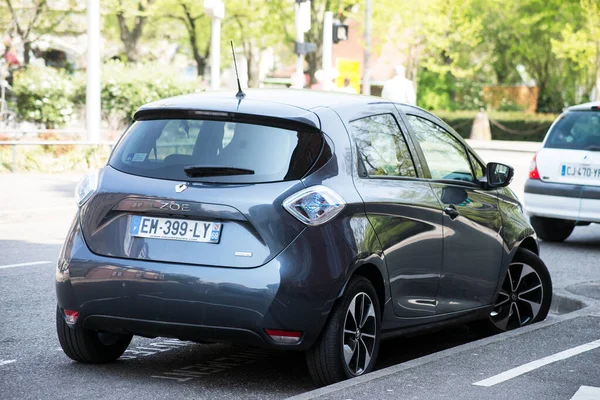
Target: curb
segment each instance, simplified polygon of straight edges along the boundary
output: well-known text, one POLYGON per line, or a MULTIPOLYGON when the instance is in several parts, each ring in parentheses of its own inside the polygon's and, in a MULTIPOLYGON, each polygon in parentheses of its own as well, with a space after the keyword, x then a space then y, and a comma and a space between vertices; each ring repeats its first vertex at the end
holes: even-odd
POLYGON ((552 304, 551 302, 550 312, 560 315, 570 313, 584 308, 590 306, 590 299, 585 297, 573 294, 564 289, 556 289, 556 287, 553 291, 552 304))
POLYGON ((363 384, 401 372, 406 370, 424 365, 458 354, 525 334, 576 318, 589 315, 600 316, 600 308, 595 306, 599 302, 590 304, 584 302, 582 297, 571 294, 562 289, 554 289, 553 294, 552 307, 563 313, 554 314, 544 321, 518 329, 467 343, 405 362, 372 372, 368 374, 303 393, 288 398, 285 400, 310 400, 334 394, 347 388, 363 384), (569 312, 564 310, 574 310, 569 312))

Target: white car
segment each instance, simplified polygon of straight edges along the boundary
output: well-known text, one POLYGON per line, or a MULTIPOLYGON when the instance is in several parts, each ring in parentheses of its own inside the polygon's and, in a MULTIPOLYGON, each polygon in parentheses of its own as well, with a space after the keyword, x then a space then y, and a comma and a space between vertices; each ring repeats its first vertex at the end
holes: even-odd
POLYGON ((529 214, 531 223, 540 239, 548 241, 563 241, 571 234, 575 226, 600 223, 600 102, 592 102, 571 107, 557 118, 549 130, 543 142, 543 147, 535 156, 530 167, 529 178, 526 183, 524 193, 525 211, 529 214))

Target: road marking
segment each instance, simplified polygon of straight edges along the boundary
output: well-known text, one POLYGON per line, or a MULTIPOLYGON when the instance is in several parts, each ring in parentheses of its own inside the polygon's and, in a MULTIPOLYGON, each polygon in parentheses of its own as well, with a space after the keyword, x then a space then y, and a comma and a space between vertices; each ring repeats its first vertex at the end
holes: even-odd
POLYGON ((0 366, 6 365, 9 364, 16 362, 16 360, 0 360, 0 366))
POLYGON ((68 210, 74 209, 77 207, 73 206, 62 206, 62 207, 40 208, 21 209, 15 210, 8 210, 0 211, 0 215, 14 214, 29 213, 35 213, 51 211, 68 210))
POLYGON ((498 384, 539 368, 546 365, 569 358, 574 356, 600 347, 600 340, 597 340, 548 356, 520 366, 483 380, 473 383, 473 385, 488 387, 498 384))
POLYGON ((49 264, 53 264, 53 262, 49 261, 39 261, 35 262, 32 262, 15 264, 3 265, 0 266, 0 269, 5 269, 17 267, 27 266, 42 265, 49 264))
POLYGON ((587 386, 581 386, 579 389, 571 399, 572 400, 598 400, 600 397, 600 388, 587 386))

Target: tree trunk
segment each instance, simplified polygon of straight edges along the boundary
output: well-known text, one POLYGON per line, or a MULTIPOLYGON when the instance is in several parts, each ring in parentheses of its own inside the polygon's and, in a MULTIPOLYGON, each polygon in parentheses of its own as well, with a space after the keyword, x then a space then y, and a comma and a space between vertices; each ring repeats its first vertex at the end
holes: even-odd
MULTIPOLYGON (((203 76, 205 71, 206 65, 207 60, 210 55, 210 46, 208 46, 204 56, 200 53, 197 40, 196 33, 196 20, 192 16, 186 5, 182 3, 182 7, 184 11, 185 19, 185 23, 188 33, 189 42, 192 49, 194 59, 196 63, 197 71, 197 76, 203 76)), ((210 36, 208 39, 210 43, 210 36)))
POLYGON ((255 88, 259 86, 259 73, 257 65, 260 60, 260 54, 258 54, 258 59, 255 60, 254 53, 257 49, 253 48, 252 44, 248 42, 246 49, 247 69, 247 74, 248 80, 247 85, 251 88, 255 88))
POLYGON ((31 42, 27 40, 25 40, 23 44, 24 53, 23 54, 24 66, 25 66, 29 65, 30 61, 31 42))
MULTIPOLYGON (((138 43, 142 35, 144 26, 148 17, 144 16, 145 8, 141 0, 138 4, 138 14, 135 18, 133 28, 129 29, 126 23, 123 12, 118 13, 117 16, 121 40, 124 46, 129 61, 137 61, 139 56, 138 51, 138 43)), ((152 4, 155 0, 148 0, 148 5, 152 4)))

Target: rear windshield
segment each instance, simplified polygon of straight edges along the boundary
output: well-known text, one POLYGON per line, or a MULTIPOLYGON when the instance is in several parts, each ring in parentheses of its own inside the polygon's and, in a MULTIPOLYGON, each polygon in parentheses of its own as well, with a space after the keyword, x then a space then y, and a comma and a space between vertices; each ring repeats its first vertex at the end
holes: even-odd
POLYGON ((302 178, 318 157, 323 143, 322 136, 316 132, 306 132, 253 124, 207 120, 165 119, 138 121, 131 126, 119 143, 109 161, 109 165, 120 171, 140 176, 163 179, 208 182, 255 183, 294 180, 302 178), (189 166, 236 168, 252 170, 255 174, 241 175, 190 177, 183 170, 189 166))
POLYGON ((585 150, 600 151, 600 112, 592 111, 573 111, 563 115, 552 128, 545 143, 545 147, 550 148, 556 148, 580 150, 585 150))

